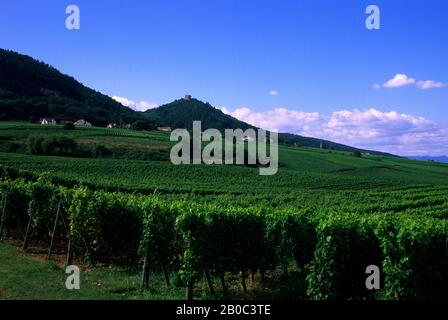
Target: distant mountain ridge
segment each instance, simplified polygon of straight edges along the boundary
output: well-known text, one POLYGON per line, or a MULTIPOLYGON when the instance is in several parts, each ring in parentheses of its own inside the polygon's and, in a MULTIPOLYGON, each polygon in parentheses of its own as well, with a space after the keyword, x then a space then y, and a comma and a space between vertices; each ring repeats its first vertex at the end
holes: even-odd
MULTIPOLYGON (((0 120, 20 120, 27 121, 47 117, 55 118, 59 121, 68 120, 84 119, 97 126, 105 126, 109 123, 132 123, 138 121, 147 123, 147 127, 163 126, 178 127, 191 129, 193 120, 201 120, 203 129, 215 128, 221 131, 225 129, 240 129, 244 130, 255 127, 230 116, 208 104, 196 99, 179 99, 155 109, 144 112, 138 112, 124 106, 111 98, 85 86, 73 78, 64 74, 45 63, 24 55, 8 50, 0 49, 0 120)), ((352 152, 358 151, 381 155, 391 155, 384 153, 360 149, 320 139, 305 137, 287 133, 280 133, 279 138, 280 143, 318 148, 322 146, 331 149, 352 152)))
POLYGON ((415 160, 426 161, 431 161, 444 163, 448 163, 448 156, 410 156, 406 158, 415 160))

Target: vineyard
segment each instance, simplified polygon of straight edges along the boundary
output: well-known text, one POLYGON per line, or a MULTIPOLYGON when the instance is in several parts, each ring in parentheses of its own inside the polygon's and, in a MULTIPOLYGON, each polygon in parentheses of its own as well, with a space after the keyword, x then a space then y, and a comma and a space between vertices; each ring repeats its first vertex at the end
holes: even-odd
MULTIPOLYGON (((26 249, 31 241, 41 241, 50 235, 46 240, 50 249, 55 237, 67 240, 67 264, 71 264, 75 255, 92 264, 113 257, 119 257, 128 263, 143 264, 141 287, 148 288, 152 272, 162 271, 165 276, 166 286, 170 286, 170 274, 175 274, 187 288, 188 297, 192 298, 194 283, 205 277, 211 294, 216 294, 214 280, 218 279, 223 293, 227 292, 226 275, 239 275, 243 291, 247 290, 246 281, 258 273, 263 282, 267 274, 281 267, 286 273, 291 262, 306 275, 308 297, 314 299, 442 299, 448 297, 448 254, 448 205, 447 200, 448 188, 428 188, 421 194, 416 194, 414 189, 394 191, 403 201, 392 207, 386 203, 347 210, 343 206, 337 211, 328 213, 310 208, 286 208, 278 209, 254 205, 246 207, 212 204, 199 204, 192 201, 168 201, 156 195, 147 196, 89 190, 85 187, 68 188, 54 184, 44 176, 33 180, 3 178, 2 187, 2 231, 9 236, 19 236, 18 230, 25 230, 23 248, 26 249), (365 290, 365 268, 369 265, 382 266, 384 274, 384 288, 378 292, 365 290), (426 208, 417 214, 417 208, 426 208), (429 210, 430 205, 437 209, 429 210)), ((371 198, 380 197, 380 193, 371 193, 371 198)))
MULTIPOLYGON (((9 241, 18 241, 24 250, 34 245, 44 248, 49 259, 59 250, 66 256, 66 264, 81 263, 94 267, 106 264, 120 264, 138 267, 140 280, 136 287, 150 293, 155 279, 163 278, 166 287, 184 287, 188 299, 199 296, 203 283, 209 295, 216 298, 233 298, 235 283, 245 293, 253 289, 255 284, 269 292, 276 290, 273 276, 280 274, 290 287, 298 284, 291 280, 296 274, 303 280, 300 297, 306 299, 448 299, 448 166, 441 164, 420 162, 390 157, 372 156, 359 159, 342 152, 280 146, 280 170, 274 177, 259 177, 257 169, 241 166, 173 166, 169 162, 61 157, 28 155, 17 152, 0 152, 1 174, 0 192, 1 210, 0 236, 9 241), (366 290, 366 268, 371 264, 381 268, 381 290, 366 290)), ((126 144, 168 145, 168 136, 160 133, 117 132, 96 128, 64 133, 61 128, 50 128, 58 134, 77 135, 77 139, 123 140, 126 144)), ((27 125, 2 124, 0 131, 3 141, 20 140, 43 129, 27 125)))

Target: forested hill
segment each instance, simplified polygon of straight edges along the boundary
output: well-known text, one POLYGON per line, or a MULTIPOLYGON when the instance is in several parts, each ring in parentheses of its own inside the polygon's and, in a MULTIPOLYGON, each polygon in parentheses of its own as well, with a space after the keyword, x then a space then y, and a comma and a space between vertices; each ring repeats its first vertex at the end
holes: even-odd
POLYGON ((5 50, 0 48, 0 120, 29 120, 29 118, 52 117, 58 120, 72 120, 83 118, 97 125, 104 125, 111 121, 116 122, 122 121, 130 123, 143 117, 141 115, 108 97, 85 86, 71 77, 63 74, 47 64, 36 60, 28 56, 5 50))
POLYGON ((191 131, 193 121, 200 120, 202 128, 203 129, 215 128, 223 132, 226 129, 234 129, 239 128, 243 130, 255 127, 223 113, 221 110, 215 108, 209 104, 196 99, 187 100, 183 99, 179 99, 155 109, 152 109, 145 112, 147 114, 161 122, 173 128, 185 128, 191 131))

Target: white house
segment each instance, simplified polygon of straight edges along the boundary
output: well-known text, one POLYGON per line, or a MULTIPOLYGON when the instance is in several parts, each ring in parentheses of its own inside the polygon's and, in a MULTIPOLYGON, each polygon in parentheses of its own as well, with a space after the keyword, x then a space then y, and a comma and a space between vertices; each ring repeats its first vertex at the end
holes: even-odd
POLYGON ((53 118, 41 118, 40 120, 40 124, 43 125, 57 125, 57 123, 55 119, 53 118))
POLYGON ((83 119, 79 119, 81 120, 78 120, 75 122, 74 123, 75 126, 82 126, 91 127, 92 125, 91 123, 83 119))
POLYGON ((172 131, 171 127, 158 127, 157 130, 160 131, 166 132, 170 132, 172 131))

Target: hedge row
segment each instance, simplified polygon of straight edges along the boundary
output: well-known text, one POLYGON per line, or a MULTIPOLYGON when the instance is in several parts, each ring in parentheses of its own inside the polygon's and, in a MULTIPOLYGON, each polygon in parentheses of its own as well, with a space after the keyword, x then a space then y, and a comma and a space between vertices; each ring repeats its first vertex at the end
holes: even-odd
MULTIPOLYGON (((205 276, 211 290, 213 278, 219 279, 226 292, 225 274, 241 275, 243 289, 248 273, 260 273, 263 280, 265 273, 282 267, 286 270, 292 260, 307 275, 308 297, 315 299, 448 299, 448 220, 392 214, 375 215, 315 213, 307 210, 278 210, 254 207, 246 208, 226 207, 180 202, 170 203, 160 200, 157 195, 143 196, 90 190, 84 187, 66 188, 54 185, 42 178, 34 182, 26 182, 22 180, 3 180, 0 184, 2 204, 2 222, 6 229, 23 228, 27 226, 44 234, 51 234, 57 209, 60 204, 65 218, 60 220, 56 230, 61 236, 66 237, 92 262, 103 259, 126 257, 130 261, 145 261, 145 270, 163 270, 168 286, 171 273, 175 273, 189 285, 205 276), (370 265, 378 265, 381 270, 381 291, 366 290, 366 267, 370 265)), ((146 272, 146 284, 150 279, 146 272)))

